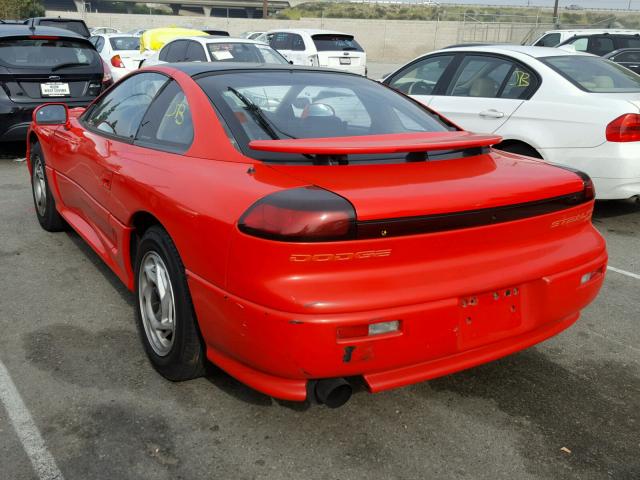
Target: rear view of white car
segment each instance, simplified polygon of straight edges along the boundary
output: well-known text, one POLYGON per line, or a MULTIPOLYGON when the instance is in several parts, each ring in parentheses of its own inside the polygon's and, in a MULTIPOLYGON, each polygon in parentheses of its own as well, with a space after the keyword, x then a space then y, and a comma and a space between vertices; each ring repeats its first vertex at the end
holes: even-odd
POLYGON ((366 54, 364 50, 355 39, 353 35, 334 31, 307 29, 282 29, 284 30, 271 30, 257 39, 264 41, 295 65, 318 66, 342 70, 363 75, 367 75, 366 54))
POLYGON ((147 57, 139 52, 140 44, 140 38, 129 34, 103 34, 91 37, 90 40, 94 45, 96 49, 105 62, 110 68, 114 81, 118 80, 125 75, 132 71, 138 69, 139 63, 147 57))

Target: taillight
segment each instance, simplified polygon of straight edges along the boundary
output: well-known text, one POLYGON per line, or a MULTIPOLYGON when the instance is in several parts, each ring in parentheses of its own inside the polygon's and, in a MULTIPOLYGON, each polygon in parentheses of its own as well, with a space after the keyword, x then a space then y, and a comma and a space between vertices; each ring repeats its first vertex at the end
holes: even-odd
POLYGON ((607 125, 606 132, 606 140, 613 142, 627 142, 640 141, 640 114, 626 114, 617 118, 607 125))
POLYGON ((123 68, 125 67, 120 56, 118 55, 116 55, 111 58, 111 65, 118 68, 123 68))
POLYGON ((263 198, 255 203, 243 214, 238 223, 239 230, 247 234, 263 238, 285 241, 308 242, 342 240, 355 237, 356 223, 355 211, 350 202, 338 195, 315 186, 304 187, 278 191, 263 198))
POLYGON ((594 199, 595 197, 595 188, 591 179, 587 176, 585 179, 583 176, 583 185, 584 183, 583 193, 585 201, 589 201, 594 199))
POLYGON ((110 69, 109 65, 103 60, 101 59, 102 64, 103 68, 103 77, 102 82, 103 86, 103 90, 107 88, 113 84, 113 78, 110 69))

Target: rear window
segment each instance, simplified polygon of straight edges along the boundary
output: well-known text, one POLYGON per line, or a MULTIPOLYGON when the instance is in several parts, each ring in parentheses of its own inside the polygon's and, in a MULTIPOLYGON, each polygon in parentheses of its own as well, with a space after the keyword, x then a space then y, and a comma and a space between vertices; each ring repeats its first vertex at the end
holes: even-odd
POLYGON ((90 33, 83 21, 66 20, 44 19, 39 20, 39 25, 43 26, 47 26, 59 28, 71 31, 79 34, 85 37, 89 37, 90 33))
POLYGON ((98 54, 88 42, 66 39, 42 39, 20 38, 2 38, 0 42, 0 64, 11 67, 32 68, 40 69, 46 67, 64 69, 66 65, 70 68, 80 66, 91 66, 100 64, 98 54))
POLYGON ((572 56, 562 56, 548 57, 539 59, 583 90, 596 93, 609 93, 640 92, 640 76, 619 65, 604 59, 590 56, 576 55, 572 56))
POLYGON ((129 36, 131 37, 112 37, 109 39, 111 46, 113 50, 139 50, 140 46, 140 37, 129 36))
POLYGON ((197 82, 216 106, 232 132, 235 140, 244 153, 254 158, 273 161, 309 161, 304 157, 253 151, 247 147, 250 141, 277 138, 310 138, 356 136, 418 132, 435 132, 456 129, 415 102, 376 82, 350 75, 310 72, 273 71, 243 72, 211 75, 199 78, 197 82))
POLYGON ((318 34, 312 36, 313 41, 318 51, 363 51, 362 47, 357 42, 354 37, 349 35, 329 34, 318 34))
POLYGON ((224 43, 211 43, 207 44, 212 62, 230 62, 253 63, 273 63, 284 64, 288 63, 284 57, 268 46, 248 43, 240 43, 226 42, 224 43))

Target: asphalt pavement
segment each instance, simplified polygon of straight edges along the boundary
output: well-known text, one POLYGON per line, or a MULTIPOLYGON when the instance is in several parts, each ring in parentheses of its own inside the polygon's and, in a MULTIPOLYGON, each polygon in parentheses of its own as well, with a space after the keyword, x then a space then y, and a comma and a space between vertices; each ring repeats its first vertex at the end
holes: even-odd
POLYGON ((0 146, 0 368, 0 399, 0 478, 10 480, 53 478, 60 474, 66 479, 325 479, 488 479, 640 479, 640 219, 640 205, 632 202, 603 202, 597 205, 594 223, 609 242, 610 265, 626 273, 609 271, 602 292, 573 327, 540 345, 492 363, 432 381, 379 394, 358 391, 344 407, 336 409, 277 401, 254 391, 214 368, 206 378, 175 384, 162 379, 147 362, 134 325, 133 297, 75 232, 47 233, 40 228, 35 216, 26 164, 15 160, 21 149, 0 146))

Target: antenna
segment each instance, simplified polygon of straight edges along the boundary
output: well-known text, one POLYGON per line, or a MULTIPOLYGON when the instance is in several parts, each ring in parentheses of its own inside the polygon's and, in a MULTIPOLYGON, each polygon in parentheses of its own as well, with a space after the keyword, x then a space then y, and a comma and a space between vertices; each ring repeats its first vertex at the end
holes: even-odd
POLYGON ((29 28, 33 35, 35 32, 35 27, 34 23, 35 19, 31 17, 30 24, 29 28))

